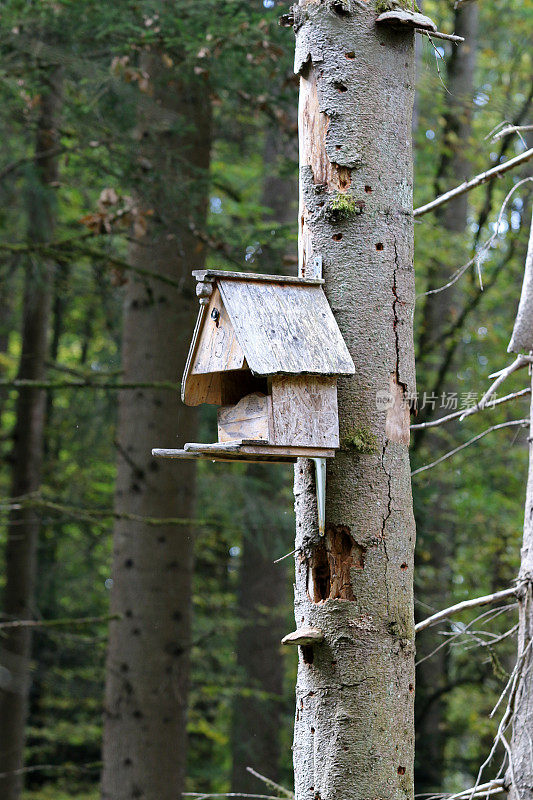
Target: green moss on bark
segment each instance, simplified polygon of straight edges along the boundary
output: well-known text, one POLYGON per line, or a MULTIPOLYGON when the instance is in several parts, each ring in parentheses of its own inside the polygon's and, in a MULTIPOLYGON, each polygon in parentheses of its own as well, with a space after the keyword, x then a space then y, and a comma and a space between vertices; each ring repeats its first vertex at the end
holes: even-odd
POLYGON ((378 447, 378 440, 375 435, 365 428, 360 427, 354 429, 346 434, 343 438, 342 443, 345 448, 354 450, 357 452, 364 454, 371 454, 377 451, 378 447))
POLYGON ((414 11, 421 12, 416 0, 375 0, 375 8, 377 13, 380 14, 397 9, 400 9, 408 11, 414 11))

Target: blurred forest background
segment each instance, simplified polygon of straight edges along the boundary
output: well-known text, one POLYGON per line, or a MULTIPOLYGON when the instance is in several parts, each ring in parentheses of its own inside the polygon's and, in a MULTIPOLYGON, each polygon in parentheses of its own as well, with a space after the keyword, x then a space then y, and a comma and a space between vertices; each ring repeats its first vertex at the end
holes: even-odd
MULTIPOLYGON (((150 468, 149 447, 213 440, 217 422, 212 407, 186 413, 179 400, 179 382, 197 308, 191 270, 203 266, 296 274, 297 156, 297 82, 292 73, 293 35, 277 21, 289 6, 275 0, 183 0, 179 3, 81 0, 4 1, 0 10, 0 127, 3 144, 0 167, 0 340, 1 556, 19 527, 38 547, 34 601, 21 615, 42 622, 33 630, 30 711, 26 732, 25 799, 97 798, 100 777, 106 654, 112 588, 113 533, 123 554, 127 535, 142 537, 146 547, 135 556, 150 558, 162 531, 187 543, 178 568, 159 571, 161 602, 192 580, 187 786, 189 792, 264 791, 264 786, 245 771, 248 765, 290 787, 292 783, 291 745, 296 655, 282 652, 280 637, 292 629, 292 558, 272 562, 293 550, 292 467, 203 463, 172 472, 167 463, 149 475, 155 502, 139 506, 141 489, 120 473, 137 471, 140 486, 150 468), (158 317, 130 317, 135 305, 159 306, 158 317), (144 465, 132 459, 128 438, 142 442, 144 465), (188 522, 163 523, 174 515, 188 522)), ((520 293, 531 213, 532 182, 519 185, 495 228, 504 195, 528 173, 526 164, 416 224, 418 422, 443 414, 476 401, 488 385, 487 375, 507 364, 506 350, 520 293), (496 232, 492 245, 482 253, 483 293, 473 267, 446 292, 424 296, 425 290, 443 285, 496 232)), ((532 123, 532 0, 485 0, 481 3, 424 0, 424 10, 443 31, 467 37, 464 46, 419 37, 415 123, 415 207, 471 176, 532 146, 515 135, 491 139, 495 125, 532 123)), ((518 570, 527 459, 526 430, 497 431, 412 480, 418 531, 416 593, 418 617, 463 599, 508 587, 518 570)), ((512 635, 491 643, 516 623, 513 605, 464 616, 419 635, 417 698, 417 793, 454 791, 473 784, 478 767, 488 754, 497 723, 487 717, 507 680, 517 646, 512 635)), ((527 416, 527 397, 449 427, 417 431, 412 440, 412 468, 418 468, 496 423, 527 416)), ((4 622, 16 617, 3 562, 4 622)), ((525 386, 523 375, 512 379, 508 391, 525 386)))

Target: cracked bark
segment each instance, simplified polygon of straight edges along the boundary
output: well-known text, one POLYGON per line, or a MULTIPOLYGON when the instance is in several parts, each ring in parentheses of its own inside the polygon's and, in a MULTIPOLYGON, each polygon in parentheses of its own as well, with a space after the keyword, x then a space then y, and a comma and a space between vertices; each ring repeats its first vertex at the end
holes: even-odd
MULTIPOLYGON (((24 758, 25 730, 31 681, 30 666, 32 636, 29 627, 8 632, 3 638, 0 650, 0 773, 8 775, 0 780, 0 795, 3 800, 19 800, 23 788, 23 776, 16 771, 22 769, 24 758)), ((62 70, 56 66, 50 66, 42 71, 42 98, 36 134, 35 153, 51 150, 54 154, 35 163, 34 170, 28 181, 28 238, 31 243, 51 240, 55 218, 54 186, 58 180, 57 144, 62 95, 62 70)), ((6 572, 3 605, 3 613, 7 619, 26 619, 35 617, 35 588, 40 520, 34 509, 11 512, 7 533, 6 554, 6 572)), ((43 380, 47 351, 53 275, 55 266, 52 262, 33 257, 26 263, 22 329, 22 340, 18 379, 43 380)), ((42 471, 46 397, 44 391, 34 388, 19 390, 16 405, 16 418, 12 459, 13 466, 10 496, 17 497, 40 489, 42 471)))
POLYGON ((295 68, 301 77, 299 120, 300 160, 299 267, 301 275, 310 274, 315 256, 322 256, 326 293, 356 366, 355 376, 339 379, 339 412, 341 447, 327 471, 326 536, 320 541, 317 526, 314 478, 310 463, 301 459, 295 467, 296 548, 295 618, 298 627, 309 626, 324 631, 324 643, 299 648, 294 754, 296 798, 412 798, 413 789, 413 758, 414 634, 412 593, 414 530, 408 452, 409 416, 403 393, 414 390, 412 315, 414 305, 411 120, 414 91, 414 49, 412 32, 376 28, 373 8, 355 0, 340 4, 302 0, 294 18, 297 35, 295 68), (339 195, 357 202, 357 209, 338 218, 330 212, 339 195), (349 442, 356 430, 368 445, 360 453, 349 442))

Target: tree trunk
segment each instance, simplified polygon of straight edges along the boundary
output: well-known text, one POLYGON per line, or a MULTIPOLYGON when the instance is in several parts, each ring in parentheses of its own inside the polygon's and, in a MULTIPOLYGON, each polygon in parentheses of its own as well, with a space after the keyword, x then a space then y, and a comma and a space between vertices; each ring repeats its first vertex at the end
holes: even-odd
MULTIPOLYGON (((247 493, 248 502, 244 510, 244 532, 239 580, 238 617, 242 625, 237 640, 237 661, 242 677, 242 686, 253 693, 237 693, 233 705, 232 738, 232 790, 240 792, 258 792, 258 779, 245 770, 248 766, 277 781, 279 777, 280 738, 283 686, 283 660, 280 656, 280 640, 284 634, 283 621, 287 589, 286 561, 274 564, 274 559, 291 549, 286 529, 272 523, 282 502, 280 495, 287 474, 282 466, 250 464, 246 470, 247 493)), ((280 132, 269 126, 265 137, 264 160, 268 173, 264 184, 262 202, 269 209, 273 227, 293 220, 298 197, 292 180, 279 176, 277 160, 280 156, 297 158, 286 141, 280 142, 280 132)), ((274 274, 282 272, 281 259, 276 250, 267 243, 263 248, 260 266, 263 272, 274 274)))
MULTIPOLYGON (((514 711, 510 752, 512 760, 507 772, 506 781, 509 788, 509 800, 533 800, 533 761, 531 752, 533 732, 533 695, 532 691, 533 669, 533 588, 532 584, 533 568, 533 394, 530 409, 529 462, 520 568, 518 577, 519 583, 518 602, 519 614, 518 651, 517 655, 518 675, 513 707, 514 711)), ((524 320, 532 318, 531 309, 533 305, 533 219, 532 219, 524 282, 520 307, 510 347, 516 351, 522 350, 525 341, 530 347, 533 339, 531 326, 524 328, 524 320)))
MULTIPOLYGON (((461 45, 452 45, 446 72, 444 148, 435 181, 435 190, 438 194, 459 183, 470 173, 470 159, 471 115, 477 45, 478 6, 476 2, 461 5, 455 12, 454 32, 466 38, 461 45)), ((447 736, 446 723, 446 687, 449 683, 449 654, 446 648, 441 648, 428 659, 423 658, 437 649, 442 639, 436 631, 426 631, 418 646, 417 690, 415 707, 416 731, 416 792, 422 794, 442 789, 445 768, 444 757, 447 736)), ((455 521, 445 502, 453 490, 445 478, 432 481, 431 495, 415 488, 415 507, 422 509, 417 521, 419 547, 426 555, 416 572, 417 597, 430 608, 442 608, 450 604, 452 554, 454 549, 455 521), (432 507, 431 516, 426 514, 428 502, 432 507), (438 496, 439 503, 431 502, 438 496)), ((427 296, 424 308, 417 365, 418 382, 425 382, 421 389, 431 395, 434 382, 438 380, 432 372, 435 357, 432 351, 426 362, 424 351, 426 346, 439 346, 445 328, 453 318, 460 296, 460 287, 456 285, 442 293, 427 296)), ((451 263, 438 257, 431 260, 428 266, 428 288, 435 288, 446 283, 454 269, 466 260, 467 195, 463 195, 443 206, 436 215, 448 242, 454 234, 457 240, 451 251, 451 263)), ((450 385, 446 375, 438 393, 457 390, 456 382, 450 385)), ((412 449, 418 450, 424 437, 417 435, 412 449)), ((420 418, 425 419, 429 407, 421 409, 420 418)))
POLYGON ((317 3, 303 0, 294 17, 297 30, 296 71, 300 73, 300 274, 311 276, 317 258, 322 258, 326 293, 355 364, 356 375, 339 380, 339 411, 341 448, 327 468, 326 537, 319 538, 312 462, 301 460, 295 467, 296 555, 295 619, 298 627, 310 626, 324 632, 323 644, 300 647, 294 744, 296 799, 371 798, 408 798, 413 796, 413 708, 414 686, 413 553, 415 536, 409 468, 409 414, 404 394, 415 390, 412 320, 414 301, 411 132, 414 85, 414 34, 376 25, 374 8, 352 0, 317 3))
POLYGON ((246 770, 247 765, 274 780, 279 780, 280 737, 283 688, 283 660, 280 653, 280 641, 284 633, 284 601, 287 595, 287 575, 284 563, 274 564, 274 559, 282 553, 283 537, 279 535, 279 527, 273 523, 279 510, 279 493, 287 474, 281 466, 253 464, 247 468, 248 503, 244 511, 245 526, 238 595, 239 619, 242 625, 237 638, 237 662, 241 672, 243 692, 236 695, 233 706, 232 749, 233 762, 232 787, 237 792, 261 792, 259 781, 246 770))
MULTIPOLYGON (((122 617, 110 626, 105 702, 102 795, 107 800, 124 800, 137 797, 147 800, 177 800, 184 788, 186 749, 186 725, 190 640, 191 581, 193 564, 193 528, 177 524, 157 525, 120 520, 115 524, 111 612, 122 617)), ((176 381, 183 371, 196 308, 191 270, 202 266, 205 258, 204 247, 192 232, 205 224, 210 148, 210 104, 205 81, 167 70, 159 52, 145 58, 141 68, 148 73, 153 95, 141 97, 137 137, 139 141, 139 166, 146 171, 138 192, 140 212, 154 211, 147 234, 131 247, 130 262, 181 282, 183 289, 174 289, 155 280, 129 280, 125 291, 123 325, 123 359, 124 381, 176 381)), ((151 458, 151 447, 160 446, 177 434, 194 441, 197 422, 197 410, 183 406, 173 392, 146 389, 122 393, 119 400, 118 441, 118 467, 115 509, 149 518, 191 518, 194 512, 195 466, 192 462, 157 462, 151 458)))
MULTIPOLYGON (((0 782, 0 796, 5 800, 19 800, 23 784, 21 769, 24 761, 25 730, 31 681, 30 664, 32 637, 30 628, 19 628, 3 636, 0 652, 0 732, 0 774, 8 774, 0 782)), ((40 522, 38 513, 32 507, 11 512, 8 526, 6 549, 6 573, 3 610, 6 619, 27 619, 34 617, 34 606, 37 551, 40 522)), ((22 315, 22 340, 18 379, 40 380, 44 379, 54 265, 32 254, 27 260, 22 315)), ((12 462, 11 497, 16 498, 38 491, 41 484, 45 419, 45 394, 43 390, 26 388, 18 391, 12 462)), ((54 224, 54 185, 58 177, 57 155, 37 160, 28 184, 28 239, 30 244, 51 240, 54 224)), ((40 153, 55 148, 58 136, 58 121, 61 105, 62 74, 59 67, 51 67, 43 88, 34 152, 40 153)))

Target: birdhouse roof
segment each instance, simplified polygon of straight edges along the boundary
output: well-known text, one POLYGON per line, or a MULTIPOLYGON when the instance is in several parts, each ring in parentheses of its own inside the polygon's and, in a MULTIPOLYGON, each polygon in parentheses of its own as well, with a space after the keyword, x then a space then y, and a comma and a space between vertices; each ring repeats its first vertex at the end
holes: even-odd
MULTIPOLYGON (((231 365, 225 369, 235 369, 235 348, 240 348, 250 370, 257 375, 292 374, 314 374, 331 375, 354 374, 354 365, 322 288, 323 280, 229 272, 213 270, 192 272, 199 282, 214 283, 214 293, 218 289, 223 306, 236 340, 231 365)), ((183 391, 190 372, 194 370, 200 347, 210 346, 213 340, 203 333, 207 326, 216 324, 208 311, 213 301, 212 294, 209 308, 202 305, 190 350, 183 381, 183 391)))

